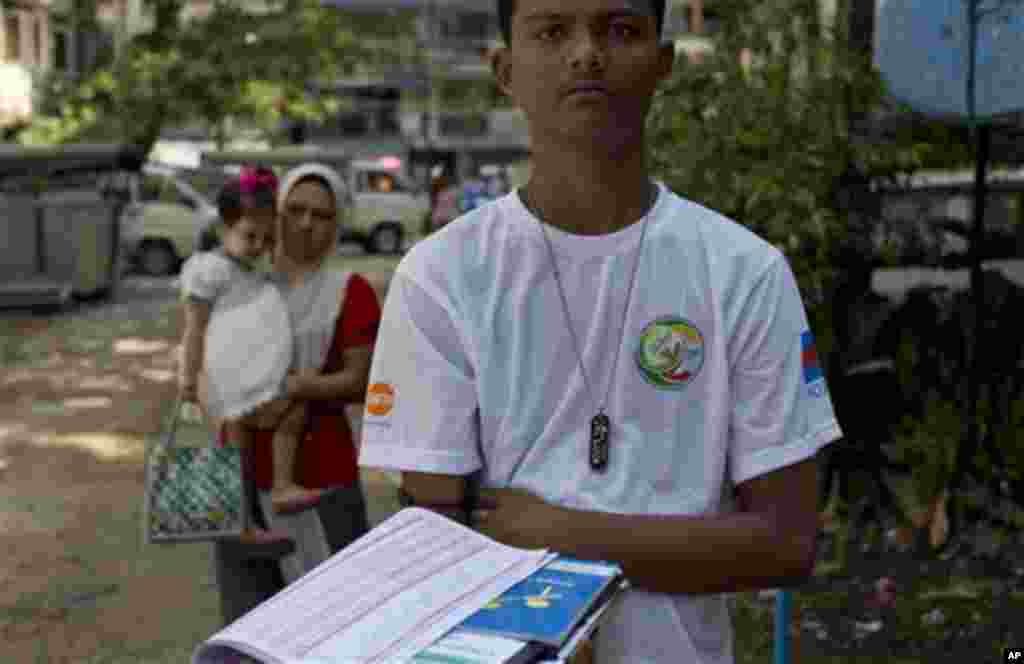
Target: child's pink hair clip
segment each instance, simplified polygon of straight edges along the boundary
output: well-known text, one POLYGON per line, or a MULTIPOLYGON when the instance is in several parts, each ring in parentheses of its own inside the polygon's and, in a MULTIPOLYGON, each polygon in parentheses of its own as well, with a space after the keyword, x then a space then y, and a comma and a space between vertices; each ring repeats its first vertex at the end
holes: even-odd
POLYGON ((244 167, 239 176, 239 186, 242 193, 251 194, 261 189, 269 189, 276 192, 278 185, 278 178, 271 170, 265 167, 244 167))

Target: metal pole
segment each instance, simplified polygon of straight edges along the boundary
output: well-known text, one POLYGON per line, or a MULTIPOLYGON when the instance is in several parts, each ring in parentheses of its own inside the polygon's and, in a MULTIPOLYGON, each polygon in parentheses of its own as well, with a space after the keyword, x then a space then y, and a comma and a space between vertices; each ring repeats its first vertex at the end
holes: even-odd
POLYGON ((991 139, 991 128, 985 124, 975 127, 974 132, 977 148, 974 185, 973 218, 969 253, 970 257, 970 290, 972 305, 971 310, 972 324, 968 327, 974 337, 965 340, 968 367, 964 409, 966 419, 965 436, 958 449, 950 486, 951 493, 955 495, 971 465, 979 444, 978 407, 981 380, 979 354, 981 338, 986 316, 983 275, 984 218, 987 195, 987 170, 991 139))
MULTIPOLYGON (((976 67, 978 23, 980 19, 978 0, 968 0, 968 50, 967 94, 968 126, 976 145, 973 212, 973 223, 969 250, 970 260, 970 284, 972 324, 968 327, 973 337, 965 340, 967 368, 967 388, 964 395, 963 411, 966 422, 963 428, 963 438, 958 446, 949 488, 951 498, 954 506, 959 503, 958 492, 969 469, 973 471, 973 459, 978 448, 979 436, 977 416, 981 377, 979 359, 980 337, 985 318, 985 308, 982 266, 982 256, 984 240, 984 218, 987 193, 987 171, 991 138, 989 125, 978 122, 976 115, 976 67)), ((960 511, 951 505, 950 514, 953 518, 953 531, 958 530, 960 525, 957 519, 960 511)))
POLYGON ((791 599, 789 591, 779 589, 776 595, 776 604, 774 630, 774 664, 788 664, 789 660, 789 643, 788 643, 791 599))

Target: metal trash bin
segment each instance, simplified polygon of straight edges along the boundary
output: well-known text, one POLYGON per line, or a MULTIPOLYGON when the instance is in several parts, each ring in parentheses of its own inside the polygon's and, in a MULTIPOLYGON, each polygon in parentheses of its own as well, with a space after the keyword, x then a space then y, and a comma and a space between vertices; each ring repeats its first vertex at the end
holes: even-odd
POLYGON ((104 198, 94 189, 49 192, 37 202, 41 209, 45 239, 47 273, 56 279, 72 283, 72 295, 79 297, 92 297, 105 295, 115 290, 119 279, 119 233, 118 222, 123 206, 114 199, 104 198))
POLYGON ((73 296, 84 297, 105 295, 115 290, 120 276, 120 218, 126 199, 116 191, 102 185, 103 175, 121 171, 138 171, 145 155, 135 146, 64 145, 51 148, 28 148, 21 146, 0 146, 0 306, 64 306, 73 296))

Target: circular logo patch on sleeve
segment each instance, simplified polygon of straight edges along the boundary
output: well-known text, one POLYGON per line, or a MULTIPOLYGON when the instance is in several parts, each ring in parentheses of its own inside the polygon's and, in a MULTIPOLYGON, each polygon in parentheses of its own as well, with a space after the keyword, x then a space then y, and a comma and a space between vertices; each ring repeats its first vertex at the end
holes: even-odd
POLYGON ((648 324, 641 333, 636 352, 636 359, 639 370, 646 381, 657 388, 679 390, 685 388, 699 373, 704 363, 705 345, 703 336, 697 327, 688 321, 678 317, 667 317, 658 319, 648 324))
POLYGON ((394 391, 390 384, 384 383, 375 383, 368 386, 366 401, 366 410, 368 414, 380 417, 389 415, 393 409, 394 401, 394 391))

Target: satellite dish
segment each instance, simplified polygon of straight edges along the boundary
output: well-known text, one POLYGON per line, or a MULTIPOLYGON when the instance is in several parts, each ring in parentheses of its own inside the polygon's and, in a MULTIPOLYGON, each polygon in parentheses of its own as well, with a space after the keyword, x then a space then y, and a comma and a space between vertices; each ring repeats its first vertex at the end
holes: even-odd
MULTIPOLYGON (((892 97, 910 106, 919 113, 946 121, 966 120, 970 118, 968 79, 970 56, 970 0, 880 0, 875 51, 876 62, 892 97)), ((1024 109, 1024 16, 1024 0, 987 0, 977 3, 979 17, 975 57, 974 119, 983 122, 1024 109)))

